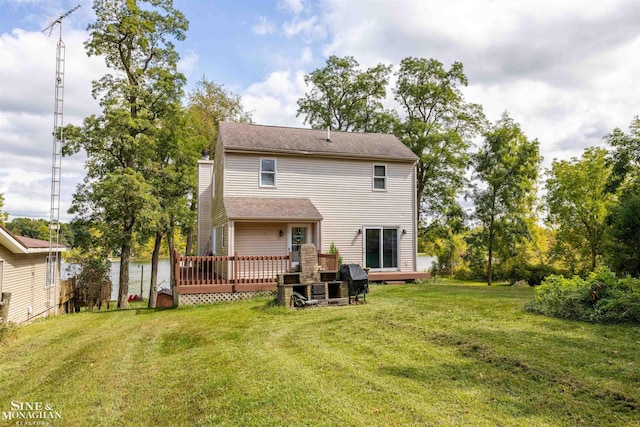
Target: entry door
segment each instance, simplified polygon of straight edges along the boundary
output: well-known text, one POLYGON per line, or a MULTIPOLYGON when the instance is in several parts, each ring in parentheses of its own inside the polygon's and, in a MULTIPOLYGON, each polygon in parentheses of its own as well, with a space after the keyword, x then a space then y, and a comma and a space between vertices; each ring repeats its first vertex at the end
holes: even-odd
POLYGON ((311 227, 309 225, 301 224, 295 225, 289 225, 289 249, 292 254, 292 265, 295 266, 299 265, 300 257, 300 252, 302 244, 311 242, 310 235, 310 231, 311 227))
POLYGON ((398 254, 399 250, 398 237, 398 228, 371 227, 365 229, 365 261, 366 267, 373 269, 386 270, 398 270, 398 254))

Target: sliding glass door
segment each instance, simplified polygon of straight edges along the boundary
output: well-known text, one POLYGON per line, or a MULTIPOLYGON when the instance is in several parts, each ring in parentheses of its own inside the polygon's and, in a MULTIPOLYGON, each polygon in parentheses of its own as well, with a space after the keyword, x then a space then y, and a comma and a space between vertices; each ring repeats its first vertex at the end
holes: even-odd
POLYGON ((398 228, 368 227, 365 230, 365 259, 366 267, 373 269, 379 269, 398 270, 398 255, 399 250, 398 237, 398 228))

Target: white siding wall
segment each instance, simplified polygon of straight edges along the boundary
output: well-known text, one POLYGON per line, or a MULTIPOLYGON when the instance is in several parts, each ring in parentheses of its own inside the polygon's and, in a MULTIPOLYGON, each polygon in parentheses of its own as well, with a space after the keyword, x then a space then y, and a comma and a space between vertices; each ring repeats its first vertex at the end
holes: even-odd
POLYGON ((285 255, 288 253, 287 248, 287 223, 247 223, 235 222, 235 252, 244 255, 285 255), (278 234, 281 229, 284 235, 281 238, 278 234))
POLYGON ((365 226, 399 227, 401 249, 400 269, 404 271, 415 271, 415 170, 412 163, 381 162, 284 156, 277 156, 277 188, 263 188, 259 186, 260 155, 227 153, 225 159, 224 180, 226 197, 303 197, 311 200, 324 218, 321 224, 321 251, 327 252, 332 242, 337 246, 345 263, 363 263, 363 234, 357 234, 357 230, 365 226), (373 163, 387 165, 387 192, 372 191, 373 163), (406 230, 407 234, 403 235, 401 230, 406 230))
POLYGON ((211 235, 212 225, 211 216, 212 212, 213 192, 214 189, 213 161, 198 161, 198 191, 197 244, 197 251, 198 255, 205 255, 211 248, 211 235))
POLYGON ((51 314, 55 314, 59 298, 60 287, 58 279, 56 288, 49 291, 45 289, 46 275, 46 260, 47 254, 13 254, 0 245, 0 258, 3 262, 2 292, 11 293, 8 321, 18 323, 44 316, 49 306, 47 302, 50 295, 52 306, 51 314), (32 316, 28 316, 28 306, 32 307, 32 316))

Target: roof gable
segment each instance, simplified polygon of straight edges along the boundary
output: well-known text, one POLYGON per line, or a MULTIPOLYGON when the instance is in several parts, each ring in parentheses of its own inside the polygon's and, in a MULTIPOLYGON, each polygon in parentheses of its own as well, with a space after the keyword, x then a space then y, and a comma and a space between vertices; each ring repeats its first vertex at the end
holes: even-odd
POLYGON ((308 155, 328 157, 341 157, 393 161, 414 162, 418 160, 417 156, 396 137, 387 134, 330 131, 330 140, 327 140, 327 130, 320 130, 221 122, 219 122, 219 138, 225 151, 278 153, 294 155, 308 155))

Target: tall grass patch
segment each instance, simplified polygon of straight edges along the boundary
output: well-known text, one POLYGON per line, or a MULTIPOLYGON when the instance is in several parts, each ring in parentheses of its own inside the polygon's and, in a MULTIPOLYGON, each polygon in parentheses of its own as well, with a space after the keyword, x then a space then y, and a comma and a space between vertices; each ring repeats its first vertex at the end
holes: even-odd
POLYGON ((640 324, 640 279, 626 278, 617 278, 611 271, 604 269, 591 274, 585 280, 579 277, 567 278, 555 275, 549 277, 536 290, 535 299, 526 305, 528 311, 560 318, 600 323, 619 323, 640 324))

